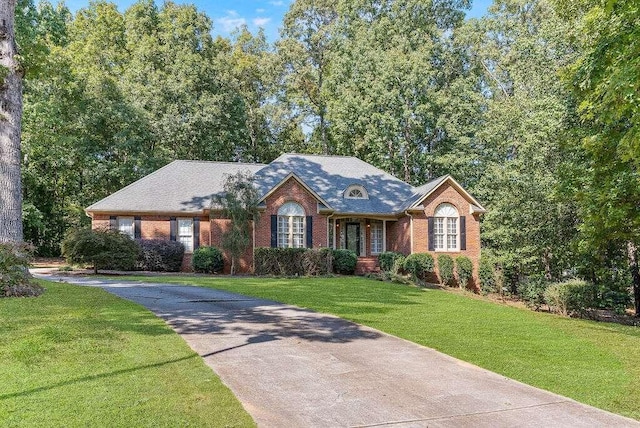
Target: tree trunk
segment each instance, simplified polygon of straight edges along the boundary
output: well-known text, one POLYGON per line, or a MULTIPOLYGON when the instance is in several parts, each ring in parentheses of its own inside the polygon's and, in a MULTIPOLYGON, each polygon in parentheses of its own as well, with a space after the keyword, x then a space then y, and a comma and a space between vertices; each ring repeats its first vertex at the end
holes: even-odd
POLYGON ((640 317, 640 272, 638 264, 638 249, 634 243, 628 242, 627 247, 627 253, 629 266, 633 284, 634 304, 635 313, 636 317, 640 317))
POLYGON ((16 58, 17 52, 14 29, 16 0, 1 0, 0 5, 0 242, 23 242, 22 218, 21 163, 20 139, 21 133, 22 99, 22 70, 16 58))

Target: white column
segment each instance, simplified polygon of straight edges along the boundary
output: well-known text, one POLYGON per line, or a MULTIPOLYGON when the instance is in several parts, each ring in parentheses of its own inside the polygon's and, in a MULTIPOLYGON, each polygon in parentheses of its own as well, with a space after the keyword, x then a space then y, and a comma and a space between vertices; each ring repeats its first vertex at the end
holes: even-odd
POLYGON ((383 252, 387 251, 386 242, 386 233, 387 227, 386 229, 387 220, 383 220, 383 239, 382 250, 383 252))

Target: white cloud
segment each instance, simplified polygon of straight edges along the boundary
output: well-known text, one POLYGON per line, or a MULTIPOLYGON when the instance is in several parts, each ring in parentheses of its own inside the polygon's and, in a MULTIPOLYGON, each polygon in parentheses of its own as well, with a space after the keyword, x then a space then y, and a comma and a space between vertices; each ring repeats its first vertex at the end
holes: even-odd
POLYGON ((228 33, 241 26, 246 24, 246 19, 242 17, 234 10, 228 10, 226 16, 219 18, 215 20, 219 25, 223 31, 228 33))
POLYGON ((263 27, 271 21, 271 18, 261 17, 259 17, 252 20, 253 24, 258 27, 263 27))
POLYGON ((259 8, 254 11, 259 14, 263 14, 266 10, 263 8, 259 8))
POLYGON ((269 1, 269 5, 270 4, 274 6, 284 6, 284 1, 280 0, 275 0, 277 1, 269 1))

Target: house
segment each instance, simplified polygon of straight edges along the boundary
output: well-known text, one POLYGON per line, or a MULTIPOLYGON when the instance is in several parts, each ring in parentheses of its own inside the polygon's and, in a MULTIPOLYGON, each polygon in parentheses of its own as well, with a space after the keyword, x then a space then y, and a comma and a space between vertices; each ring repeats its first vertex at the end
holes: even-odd
POLYGON ((285 154, 268 164, 255 164, 177 160, 86 208, 94 226, 116 228, 134 238, 178 240, 186 247, 184 269, 189 266, 191 251, 202 245, 220 246, 222 233, 229 227, 229 220, 222 218, 212 205, 212 196, 221 193, 226 176, 242 171, 253 173, 260 197, 260 217, 254 226, 252 247, 242 259, 240 271, 251 272, 253 248, 261 247, 348 248, 358 254, 357 272, 361 273, 377 269, 377 255, 386 250, 407 254, 419 252, 446 253, 456 256, 465 255, 472 259, 476 274, 480 253, 480 228, 479 215, 486 210, 451 175, 440 177, 419 187, 414 187, 383 171, 355 157, 285 154))

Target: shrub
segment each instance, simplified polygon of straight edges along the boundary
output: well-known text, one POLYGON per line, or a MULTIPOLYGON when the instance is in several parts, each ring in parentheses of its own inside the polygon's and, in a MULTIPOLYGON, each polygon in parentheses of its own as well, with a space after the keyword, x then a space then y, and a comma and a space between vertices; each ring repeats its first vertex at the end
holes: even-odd
POLYGON ((455 264, 456 274, 460 287, 465 288, 467 287, 469 281, 473 276, 473 264, 469 257, 465 256, 460 256, 455 259, 455 264))
POLYGON ((593 308, 598 306, 598 298, 597 287, 592 284, 580 279, 573 279, 564 282, 551 284, 544 293, 544 297, 551 311, 565 316, 575 313, 582 314, 587 308, 593 308))
POLYGON ((328 248, 324 248, 320 249, 309 249, 302 254, 302 265, 304 273, 307 276, 327 275, 333 272, 333 251, 328 248))
POLYGON ((536 274, 535 276, 531 276, 524 281, 518 284, 517 289, 518 294, 528 307, 538 311, 545 302, 545 293, 550 283, 542 276, 536 274))
POLYGON ((397 273, 402 266, 405 257, 403 254, 394 252, 382 252, 378 257, 379 259, 380 269, 385 272, 390 272, 397 273))
POLYGON ((192 265, 195 272, 212 273, 221 272, 224 267, 224 261, 222 252, 214 247, 204 246, 194 250, 192 258, 192 265))
POLYGON ((129 237, 116 231, 110 230, 77 229, 68 234, 62 244, 62 254, 66 258, 68 263, 77 264, 93 264, 95 274, 100 269, 131 270, 135 267, 139 249, 138 245, 129 237))
POLYGON ((448 285, 453 278, 454 262, 452 257, 446 254, 440 254, 437 259, 438 263, 438 271, 440 279, 442 285, 448 285))
POLYGON ((346 249, 338 249, 333 251, 334 263, 334 268, 337 273, 344 274, 354 274, 357 262, 357 255, 354 251, 346 249))
POLYGON ((141 239, 136 241, 139 248, 139 253, 136 264, 137 269, 149 271, 172 272, 177 272, 181 270, 182 263, 184 255, 184 247, 182 243, 176 241, 172 241, 157 239, 141 239))
POLYGON ((303 255, 307 250, 303 248, 270 248, 265 247, 261 248, 256 248, 254 253, 255 273, 259 275, 291 276, 304 274, 303 259, 303 255))
POLYGON ((404 260, 403 263, 403 269, 412 275, 414 279, 419 278, 424 279, 427 273, 433 272, 434 268, 434 260, 431 254, 425 253, 416 253, 408 255, 404 260))
POLYGON ((479 276, 481 292, 485 295, 497 291, 496 284, 494 267, 492 262, 486 257, 481 257, 479 265, 479 271, 478 276, 479 276))
POLYGON ((32 278, 28 271, 29 261, 29 248, 24 245, 2 243, 0 246, 0 297, 28 297, 41 295, 44 290, 44 288, 32 281, 32 278))

